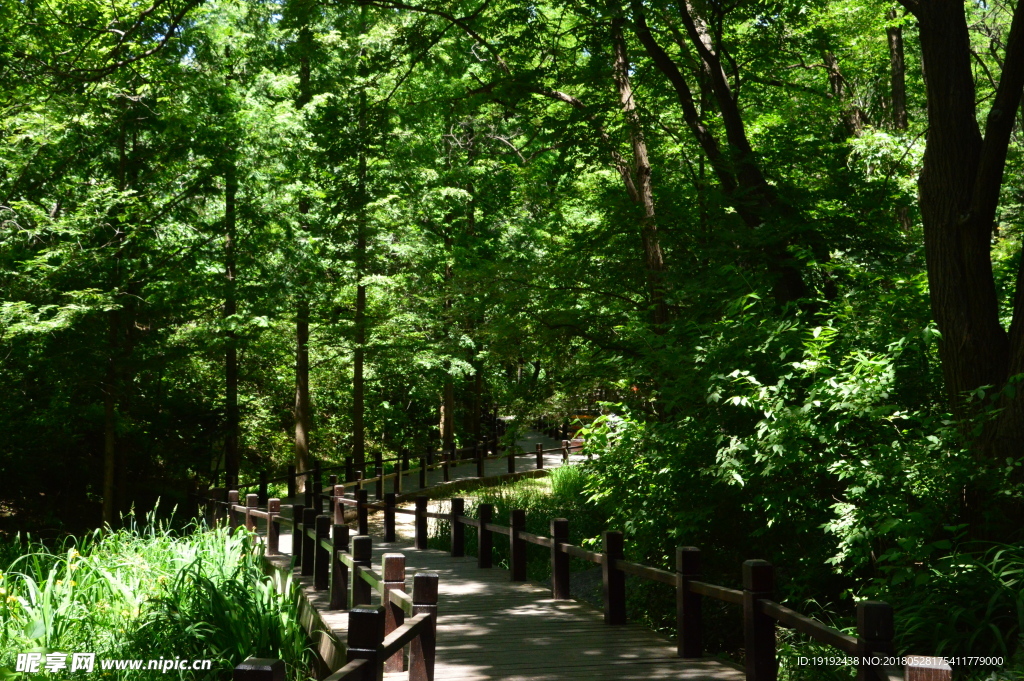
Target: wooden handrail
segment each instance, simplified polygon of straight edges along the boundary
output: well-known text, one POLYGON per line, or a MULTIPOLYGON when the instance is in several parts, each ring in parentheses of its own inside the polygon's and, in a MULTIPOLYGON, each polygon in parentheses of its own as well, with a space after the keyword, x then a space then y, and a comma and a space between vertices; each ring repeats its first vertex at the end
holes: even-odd
POLYGON ((778 622, 805 634, 818 641, 832 646, 851 655, 858 655, 858 638, 846 634, 782 605, 770 600, 759 600, 757 605, 761 612, 772 617, 778 622))

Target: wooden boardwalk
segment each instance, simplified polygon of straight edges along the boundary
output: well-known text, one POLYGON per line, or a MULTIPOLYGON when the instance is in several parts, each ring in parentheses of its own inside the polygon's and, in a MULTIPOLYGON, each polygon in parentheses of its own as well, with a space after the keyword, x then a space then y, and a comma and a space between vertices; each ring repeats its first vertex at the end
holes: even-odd
POLYGON ((611 626, 604 624, 602 612, 589 605, 570 600, 553 601, 549 590, 534 584, 510 581, 508 571, 499 568, 479 569, 474 558, 452 558, 448 553, 435 550, 416 550, 409 542, 381 543, 375 536, 374 565, 379 565, 383 553, 400 552, 406 556, 407 575, 424 570, 439 574, 438 618, 435 681, 548 681, 582 679, 589 681, 659 679, 703 681, 742 681, 744 672, 714 660, 684 660, 676 657, 676 646, 653 632, 637 625, 611 626))

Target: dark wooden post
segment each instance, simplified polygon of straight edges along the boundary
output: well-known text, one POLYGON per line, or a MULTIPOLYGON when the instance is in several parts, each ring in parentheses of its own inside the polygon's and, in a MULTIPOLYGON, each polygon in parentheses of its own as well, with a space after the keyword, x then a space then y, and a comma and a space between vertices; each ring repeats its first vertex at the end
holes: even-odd
POLYGON ((427 459, 424 457, 420 459, 419 474, 419 488, 422 489, 426 487, 427 473, 427 459))
POLYGON ((328 489, 332 489, 338 484, 339 480, 339 476, 336 474, 332 474, 328 476, 328 489))
POLYGON ((510 555, 509 560, 511 581, 526 581, 526 541, 519 536, 519 532, 525 529, 526 511, 522 509, 515 509, 510 512, 510 555))
POLYGON ((513 446, 508 447, 507 456, 507 473, 515 473, 516 463, 515 459, 518 452, 518 449, 516 445, 511 445, 513 446))
POLYGON ((552 541, 551 554, 552 580, 552 598, 559 600, 570 599, 570 563, 568 554, 561 552, 560 545, 568 543, 569 536, 569 523, 567 519, 559 518, 550 520, 550 533, 552 541))
POLYGON ((358 535, 368 535, 368 510, 367 506, 368 500, 368 491, 364 489, 358 489, 357 494, 358 535))
POLYGON ((421 635, 412 641, 410 649, 409 664, 409 681, 433 681, 434 675, 438 588, 438 575, 431 573, 419 573, 414 576, 413 597, 413 611, 414 615, 426 613, 431 615, 431 622, 421 635))
POLYGON ((349 552, 349 527, 341 524, 334 524, 332 528, 331 579, 330 610, 338 610, 347 608, 348 598, 348 566, 339 558, 338 552, 349 552))
POLYGON ((543 450, 543 445, 540 443, 536 443, 536 469, 544 469, 543 450))
POLYGON ((395 512, 396 502, 396 495, 394 492, 385 494, 385 509, 384 513, 385 527, 385 542, 396 542, 396 516, 395 512))
POLYGON ((478 519, 480 523, 478 530, 478 568, 491 568, 493 563, 493 532, 485 527, 486 524, 490 524, 493 519, 493 504, 480 504, 478 507, 478 519))
POLYGON ((287 495, 289 499, 295 500, 296 492, 296 465, 289 465, 287 469, 287 495))
POLYGON ((410 450, 407 448, 403 448, 400 453, 401 461, 401 471, 408 471, 410 468, 410 450))
MULTIPOLYGON (((887 603, 879 601, 862 601, 856 604, 857 626, 857 656, 863 660, 870 657, 891 655, 894 651, 893 641, 894 631, 894 615, 892 607, 887 603)), ((869 665, 858 664, 857 671, 857 681, 875 681, 869 665)))
POLYGON ((345 482, 350 482, 355 480, 354 462, 352 456, 347 456, 345 459, 345 482))
POLYGON ((700 550, 695 547, 679 547, 676 551, 676 609, 677 655, 682 658, 702 658, 702 618, 701 611, 702 603, 700 595, 689 590, 689 582, 700 578, 700 550))
POLYGON ((233 673, 233 681, 285 681, 286 675, 285 661, 277 659, 257 658, 250 657, 236 667, 233 673))
POLYGON ((428 498, 425 496, 417 496, 415 500, 415 508, 416 512, 415 519, 415 548, 422 550, 427 549, 428 539, 428 520, 426 516, 428 505, 428 498))
POLYGON ((748 560, 743 563, 743 623, 747 681, 776 681, 778 669, 776 654, 775 625, 774 619, 760 611, 757 604, 759 600, 771 598, 774 586, 774 572, 771 564, 762 560, 748 560))
POLYGON ((280 555, 279 543, 280 533, 280 525, 277 520, 280 516, 280 499, 276 498, 272 498, 267 501, 268 518, 267 519, 267 534, 266 555, 280 555))
MULTIPOLYGON (((382 465, 377 465, 375 471, 376 475, 375 490, 375 497, 378 501, 382 499, 384 494, 383 467, 382 465)), ((378 453, 378 461, 380 457, 378 453)))
POLYGON ((458 518, 464 515, 464 499, 460 498, 452 498, 450 505, 450 545, 451 557, 463 557, 465 554, 465 525, 459 522, 458 518))
POLYGON ((330 532, 331 520, 330 515, 322 514, 315 517, 315 528, 316 536, 314 552, 315 557, 314 564, 314 588, 318 591, 328 590, 330 573, 330 551, 324 547, 323 543, 327 541, 330 532))
MULTIPOLYGON (((385 590, 382 600, 386 613, 385 636, 389 635, 404 623, 404 612, 400 606, 391 602, 388 595, 390 591, 405 591, 405 556, 400 553, 387 553, 382 557, 382 574, 385 590)), ((385 662, 385 672, 402 672, 404 668, 404 661, 403 652, 399 651, 385 662)))
MULTIPOLYGON (((372 555, 372 540, 370 536, 360 535, 351 539, 351 555, 354 565, 368 569, 371 567, 372 555)), ((371 585, 361 577, 358 570, 353 570, 351 576, 352 585, 350 590, 353 608, 360 605, 369 604, 371 600, 371 585)))
POLYGON ((321 462, 318 460, 314 462, 313 471, 313 490, 316 495, 314 505, 318 515, 323 512, 322 501, 323 488, 321 462))
POLYGON ((384 639, 385 618, 384 609, 381 605, 375 608, 359 608, 351 610, 349 615, 347 661, 351 662, 355 660, 364 659, 368 660, 370 665, 370 672, 362 677, 362 681, 381 681, 383 677, 382 672, 382 661, 377 659, 379 649, 384 639))
POLYGON ((266 470, 261 470, 259 474, 258 504, 263 504, 267 502, 268 498, 268 476, 266 470))
POLYGON ((434 452, 431 447, 428 446, 426 452, 426 458, 428 466, 432 466, 434 462, 433 461, 434 452))
POLYGON ((251 532, 256 532, 256 518, 252 515, 251 511, 259 506, 259 494, 246 494, 246 509, 244 519, 246 529, 251 532))
POLYGON ((315 532, 316 527, 317 509, 307 507, 303 509, 302 524, 303 524, 302 533, 302 557, 301 570, 300 574, 304 576, 312 576, 314 573, 316 539, 310 533, 311 530, 315 532))
POLYGON ((361 490, 365 487, 363 482, 365 477, 363 470, 359 470, 355 472, 355 480, 357 483, 356 487, 356 491, 361 490))
POLYGON ((332 523, 341 525, 346 523, 344 519, 345 506, 340 499, 344 496, 344 486, 336 484, 333 488, 333 497, 332 502, 334 519, 332 523))
POLYGON ((626 623, 625 598, 625 574, 615 566, 616 561, 624 559, 624 540, 622 532, 616 531, 607 531, 603 533, 604 547, 604 558, 602 564, 604 619, 605 623, 611 625, 621 625, 626 623))
POLYGON ((442 464, 443 482, 450 482, 450 469, 449 452, 443 451, 442 454, 442 464))
POLYGON ((474 455, 476 462, 476 477, 480 478, 485 477, 485 467, 484 448, 479 443, 474 446, 474 455))
POLYGON ((402 493, 403 483, 403 470, 401 467, 401 462, 395 462, 393 473, 394 474, 393 481, 393 492, 397 495, 402 493))
POLYGON ((229 529, 233 534, 239 525, 236 513, 233 507, 239 503, 239 492, 236 490, 229 490, 227 494, 227 513, 229 529))
POLYGON ((302 504, 295 504, 292 508, 292 545, 293 567, 301 567, 302 551, 303 546, 302 539, 302 520, 305 508, 302 504))
POLYGON ((318 512, 319 507, 318 501, 315 497, 313 491, 313 481, 307 476, 304 482, 304 506, 307 508, 311 508, 318 512))

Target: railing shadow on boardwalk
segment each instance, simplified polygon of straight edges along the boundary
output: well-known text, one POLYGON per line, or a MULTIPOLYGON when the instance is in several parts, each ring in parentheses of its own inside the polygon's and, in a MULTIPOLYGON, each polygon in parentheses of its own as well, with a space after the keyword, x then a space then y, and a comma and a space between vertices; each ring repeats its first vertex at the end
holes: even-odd
MULTIPOLYGON (((674 572, 626 561, 622 532, 605 531, 603 551, 597 553, 568 543, 568 519, 552 519, 549 537, 525 532, 525 510, 512 510, 509 526, 492 524, 493 506, 480 504, 476 518, 465 517, 463 499, 452 499, 449 513, 428 512, 426 496, 416 496, 416 510, 397 508, 397 492, 383 494, 384 503, 369 503, 363 481, 356 481, 354 498, 345 497, 348 484, 337 484, 315 493, 307 488, 308 505, 292 505, 293 519, 283 515, 280 500, 270 499, 265 510, 259 508, 258 494, 247 494, 245 505, 239 504, 238 491, 228 491, 228 500, 205 499, 213 523, 226 518, 233 528, 241 523, 254 532, 257 519, 265 520, 268 556, 279 553, 281 524, 291 528, 294 563, 303 575, 313 575, 316 589, 331 592, 331 607, 369 603, 370 588, 380 592, 384 605, 376 609, 356 608, 349 615, 347 664, 327 679, 382 679, 387 663, 394 665, 402 645, 420 646, 420 658, 410 670, 410 681, 433 681, 433 652, 437 612, 402 625, 402 616, 415 612, 415 599, 395 595, 395 582, 388 589, 388 559, 383 560, 383 577, 370 569, 367 512, 377 510, 384 512, 385 544, 395 542, 395 514, 406 513, 415 516, 415 550, 426 555, 428 518, 450 521, 450 558, 464 562, 466 527, 478 532, 480 578, 468 589, 486 589, 493 580, 493 534, 505 535, 509 542, 509 578, 513 583, 526 581, 526 545, 532 544, 547 548, 552 566, 551 601, 569 603, 569 557, 575 557, 602 566, 604 618, 609 634, 594 651, 595 667, 614 663, 600 658, 607 647, 631 645, 617 634, 625 623, 625 576, 629 574, 673 586, 676 591, 676 656, 697 662, 692 672, 699 674, 703 652, 701 611, 704 597, 738 606, 743 631, 746 681, 775 681, 778 675, 776 626, 787 626, 838 650, 841 657, 856 660, 858 681, 949 681, 952 669, 939 658, 913 657, 894 656, 892 608, 883 602, 865 601, 857 605, 857 636, 850 636, 773 601, 774 569, 767 561, 749 560, 742 565, 743 589, 730 589, 701 580, 700 551, 694 547, 677 548, 674 572), (344 508, 355 508, 359 535, 349 543, 344 508), (323 514, 322 502, 330 500, 332 515, 323 514)), ((538 620, 566 610, 516 608, 502 616, 500 601, 458 625, 474 632, 464 645, 490 644, 496 657, 510 635, 543 631, 538 620)), ((235 672, 237 681, 277 681, 284 668, 271 661, 248 661, 235 672)), ((707 675, 664 676, 668 678, 722 678, 709 669, 707 675)), ((641 678, 663 678, 651 667, 641 678)), ((538 465, 543 465, 545 450, 536 451, 538 465)), ((569 450, 565 442, 559 451, 567 461, 569 450)), ((458 648, 448 648, 445 653, 458 657, 458 648)), ((438 578, 433 575, 435 604, 438 578)), ((507 456, 514 470, 514 456, 507 456)))

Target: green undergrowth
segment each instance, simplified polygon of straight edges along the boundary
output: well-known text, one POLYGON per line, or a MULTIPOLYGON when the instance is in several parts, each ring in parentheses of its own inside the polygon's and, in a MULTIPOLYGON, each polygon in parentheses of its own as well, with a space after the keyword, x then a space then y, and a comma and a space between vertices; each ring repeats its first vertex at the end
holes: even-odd
POLYGON ((49 545, 27 539, 0 544, 0 679, 87 678, 148 679, 157 674, 162 678, 230 680, 234 666, 250 656, 285 659, 290 681, 305 681, 311 660, 306 638, 297 617, 297 593, 289 579, 275 584, 263 571, 261 549, 250 533, 192 525, 182 531, 171 530, 169 521, 157 521, 151 513, 143 525, 137 525, 131 515, 124 530, 99 532, 49 545), (96 663, 93 673, 66 670, 33 674, 15 672, 17 653, 68 653, 68 669, 72 653, 95 653, 96 663), (100 660, 145 659, 212 660, 210 671, 101 671, 100 660))

